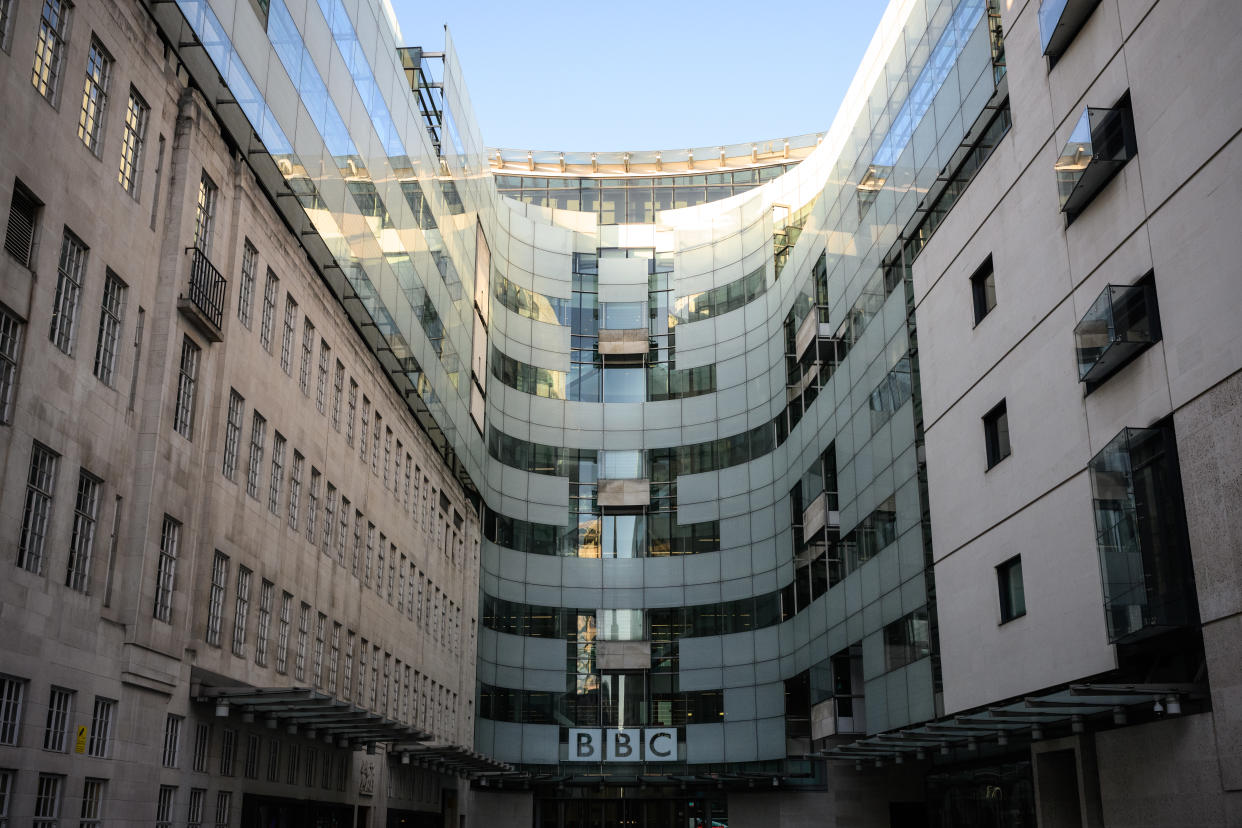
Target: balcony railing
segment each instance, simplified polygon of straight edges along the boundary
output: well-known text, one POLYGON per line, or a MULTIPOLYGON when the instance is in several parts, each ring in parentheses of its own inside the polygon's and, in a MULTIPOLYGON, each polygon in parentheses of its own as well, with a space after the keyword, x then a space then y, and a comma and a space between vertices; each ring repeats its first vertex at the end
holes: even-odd
POLYGON ((1154 284, 1141 282, 1134 285, 1108 285, 1075 328, 1074 333, 1080 381, 1084 383, 1089 393, 1161 338, 1154 284))
POLYGON ((222 328, 227 282, 201 249, 196 246, 185 249, 190 255, 190 270, 187 291, 178 298, 178 307, 206 338, 213 342, 222 340, 222 328))

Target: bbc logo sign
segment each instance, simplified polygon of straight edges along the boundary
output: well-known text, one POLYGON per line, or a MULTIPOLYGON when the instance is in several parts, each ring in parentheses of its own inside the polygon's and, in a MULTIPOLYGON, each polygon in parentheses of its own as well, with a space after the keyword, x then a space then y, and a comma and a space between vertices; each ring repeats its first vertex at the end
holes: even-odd
POLYGON ((569 729, 568 762, 677 762, 677 730, 673 728, 665 729, 646 728, 626 730, 569 729))

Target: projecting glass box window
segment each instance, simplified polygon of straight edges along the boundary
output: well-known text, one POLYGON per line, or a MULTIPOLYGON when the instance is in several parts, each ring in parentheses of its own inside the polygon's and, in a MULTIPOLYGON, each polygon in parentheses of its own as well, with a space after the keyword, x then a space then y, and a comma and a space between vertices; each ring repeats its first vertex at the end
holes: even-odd
POLYGON ((1108 285, 1092 304, 1087 313, 1074 329, 1079 378, 1088 394, 1161 338, 1161 331, 1154 282, 1149 275, 1135 285, 1108 285))
POLYGON ((1110 108, 1087 107, 1083 110, 1055 164, 1061 209, 1067 216, 1067 221, 1072 222, 1104 188, 1126 163, 1137 154, 1135 131, 1128 92, 1110 108))
POLYGON ((1066 50, 1091 15, 1100 0, 1042 0, 1038 10, 1041 46, 1043 54, 1049 58, 1051 68, 1066 50))
POLYGON ((1026 609, 1021 556, 1017 556, 996 567, 1000 605, 1001 622, 1004 623, 1026 614, 1026 609))
POLYGON ((1003 400, 983 417, 987 463, 987 468, 992 468, 1011 454, 1006 402, 1003 400))

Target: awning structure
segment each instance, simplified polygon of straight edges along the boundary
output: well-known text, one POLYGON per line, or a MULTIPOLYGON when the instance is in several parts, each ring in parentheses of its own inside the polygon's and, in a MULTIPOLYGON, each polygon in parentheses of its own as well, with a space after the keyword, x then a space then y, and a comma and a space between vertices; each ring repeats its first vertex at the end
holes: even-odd
POLYGON ((398 753, 426 763, 431 768, 463 777, 474 777, 485 771, 510 771, 511 766, 493 760, 462 746, 430 743, 434 736, 420 729, 355 706, 312 688, 296 687, 257 688, 246 686, 217 686, 200 679, 191 695, 197 702, 215 705, 217 717, 227 717, 235 710, 239 710, 243 721, 264 721, 270 729, 285 728, 288 733, 301 733, 307 738, 318 738, 342 748, 365 749, 373 753, 381 743, 389 746, 387 752, 398 753))
POLYGON ((1050 730, 1068 728, 1071 733, 1084 733, 1091 720, 1107 716, 1112 726, 1123 726, 1131 720, 1147 720, 1159 715, 1179 715, 1183 701, 1206 694, 1205 688, 1192 684, 1075 684, 1011 702, 887 732, 812 754, 811 758, 854 761, 873 760, 881 764, 887 759, 901 764, 906 757, 923 760, 931 750, 948 756, 956 746, 974 750, 982 741, 1005 745, 1012 739, 1041 740, 1050 730))

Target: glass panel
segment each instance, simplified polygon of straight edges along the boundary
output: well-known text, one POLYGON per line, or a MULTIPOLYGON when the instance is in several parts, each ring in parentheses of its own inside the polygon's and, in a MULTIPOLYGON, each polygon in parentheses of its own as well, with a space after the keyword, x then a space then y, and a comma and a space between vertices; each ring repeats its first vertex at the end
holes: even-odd
POLYGON ((616 330, 629 329, 647 329, 647 303, 643 301, 635 302, 609 302, 601 303, 603 318, 603 328, 616 330))
POLYGON ((603 396, 604 402, 621 402, 625 403, 644 402, 646 398, 645 387, 645 369, 641 368, 608 368, 603 371, 603 396))
POLYGON ((645 636, 643 617, 643 611, 639 609, 600 609, 597 614, 598 622, 597 630, 599 640, 626 641, 637 641, 644 640, 645 636))

